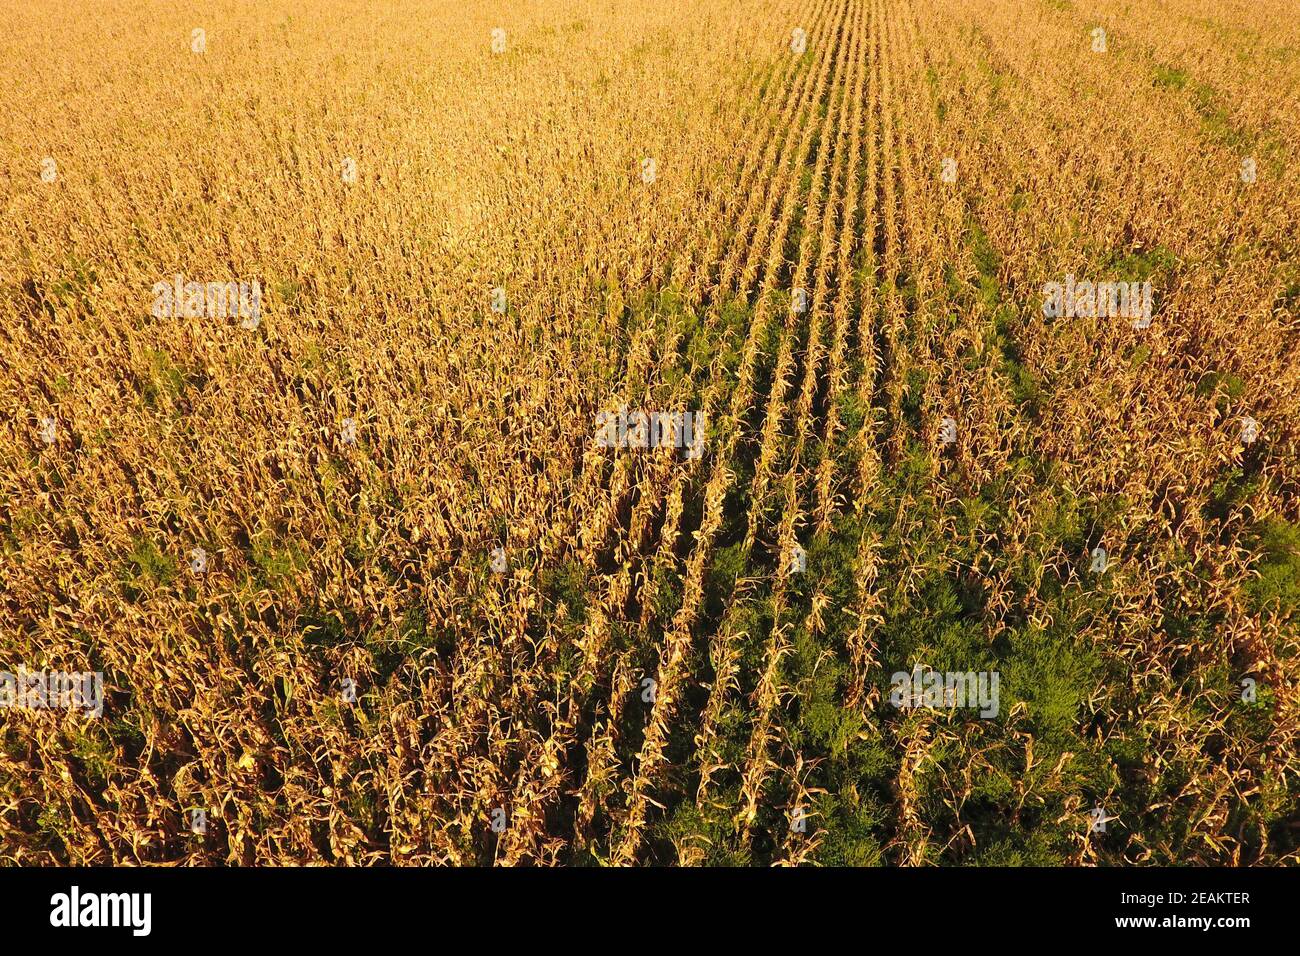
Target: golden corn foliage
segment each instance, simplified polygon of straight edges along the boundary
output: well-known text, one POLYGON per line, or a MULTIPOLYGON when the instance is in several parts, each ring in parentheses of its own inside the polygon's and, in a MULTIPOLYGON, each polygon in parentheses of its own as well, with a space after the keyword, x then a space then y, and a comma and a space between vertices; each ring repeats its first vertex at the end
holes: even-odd
POLYGON ((104 716, 15 707, 0 711, 0 861, 11 864, 1278 863, 1300 859, 1300 569, 1298 176, 1300 7, 1230 0, 802 0, 291 3, 238 0, 213 8, 115 0, 83 12, 42 0, 0 0, 0 667, 104 672, 104 716), (1002 673, 998 717, 890 706, 889 674, 919 665, 1002 673), (1045 318, 1042 287, 1065 276, 1153 282, 1157 307, 1149 329, 1115 318, 1045 318), (597 413, 618 408, 704 413, 705 453, 604 448, 592 439, 597 413), (261 319, 154 312, 155 283, 259 282, 261 319), (1089 828, 1094 805, 1112 820, 1104 834, 1089 828), (207 810, 207 833, 190 832, 192 809, 207 810))

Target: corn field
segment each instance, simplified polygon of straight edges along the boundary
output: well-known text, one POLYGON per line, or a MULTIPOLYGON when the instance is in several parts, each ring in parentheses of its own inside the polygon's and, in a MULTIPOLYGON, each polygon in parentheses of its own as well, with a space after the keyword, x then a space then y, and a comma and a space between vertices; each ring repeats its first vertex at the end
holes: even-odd
POLYGON ((106 0, 84 9, 41 0, 0 0, 0 769, 0 862, 9 865, 913 866, 1282 865, 1300 863, 1300 3, 1210 0, 744 0, 226 3, 211 6, 106 0), (36 672, 101 675, 98 705, 29 689, 36 672), (979 676, 979 702, 911 697, 925 673, 979 676))

